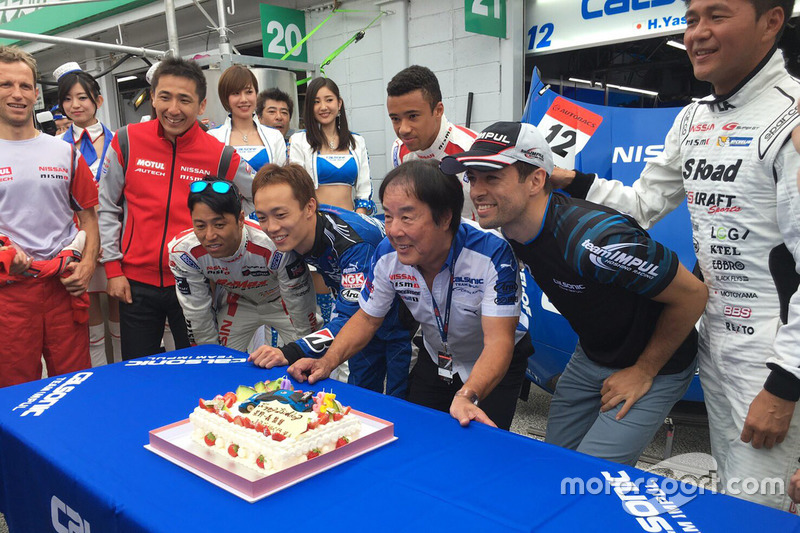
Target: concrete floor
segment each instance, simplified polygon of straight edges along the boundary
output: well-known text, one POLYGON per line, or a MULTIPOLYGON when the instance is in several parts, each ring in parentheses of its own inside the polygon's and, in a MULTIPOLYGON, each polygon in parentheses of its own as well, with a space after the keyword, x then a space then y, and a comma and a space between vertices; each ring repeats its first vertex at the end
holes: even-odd
MULTIPOLYGON (((700 425, 693 420, 691 424, 677 422, 672 453, 673 458, 677 456, 679 464, 656 465, 663 458, 667 437, 666 426, 662 427, 646 450, 637 466, 643 470, 655 472, 661 475, 683 479, 688 475, 699 478, 708 473, 708 456, 710 449, 707 424, 702 424, 703 417, 699 417, 700 425)), ((533 385, 528 401, 519 401, 511 429, 515 433, 542 440, 546 427, 546 420, 551 396, 533 385)), ((0 533, 9 533, 8 527, 2 514, 0 514, 0 533)))

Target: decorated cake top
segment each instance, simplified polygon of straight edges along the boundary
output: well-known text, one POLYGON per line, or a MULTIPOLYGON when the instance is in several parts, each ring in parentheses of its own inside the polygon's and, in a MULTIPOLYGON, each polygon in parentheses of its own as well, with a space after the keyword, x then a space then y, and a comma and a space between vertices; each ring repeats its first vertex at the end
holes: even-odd
POLYGON ((288 379, 284 377, 272 381, 256 383, 253 387, 239 386, 236 391, 217 396, 211 401, 200 399, 199 406, 210 412, 215 413, 232 423, 253 429, 265 435, 272 435, 273 439, 294 438, 321 425, 327 424, 329 420, 338 420, 350 412, 350 407, 344 407, 335 398, 335 394, 322 391, 316 394, 295 390, 288 379))

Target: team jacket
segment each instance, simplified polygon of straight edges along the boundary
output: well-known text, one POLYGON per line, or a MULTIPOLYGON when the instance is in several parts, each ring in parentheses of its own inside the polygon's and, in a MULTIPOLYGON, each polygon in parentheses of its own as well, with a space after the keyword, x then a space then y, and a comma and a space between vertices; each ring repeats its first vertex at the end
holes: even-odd
POLYGON ((217 327, 215 313, 212 307, 213 296, 209 286, 210 282, 257 305, 282 299, 298 335, 307 335, 317 328, 315 310, 316 298, 309 272, 303 260, 293 252, 286 254, 277 250, 273 242, 258 226, 249 221, 244 224, 241 243, 235 254, 227 258, 213 258, 200 243, 192 229, 185 230, 168 244, 170 269, 175 277, 177 295, 185 316, 190 337, 195 344, 217 344, 217 327))
MULTIPOLYGON (((447 311, 448 291, 453 281, 447 343, 453 358, 453 369, 465 382, 484 348, 484 336, 481 321, 482 317, 520 317, 521 286, 518 263, 509 244, 497 232, 481 228, 473 221, 462 220, 454 238, 446 261, 429 290, 420 271, 415 266, 402 264, 388 239, 384 239, 378 248, 366 281, 360 293, 360 306, 369 316, 380 317, 386 315, 397 297, 401 298, 422 329, 425 347, 434 362, 438 363, 437 353, 445 351, 432 300, 435 299, 443 325, 447 311)), ((515 334, 515 345, 526 335, 526 325, 518 324, 515 334)))
MULTIPOLYGON (((354 187, 354 208, 364 208, 370 213, 374 212, 375 205, 372 199, 372 189, 370 169, 366 143, 363 137, 357 133, 351 132, 356 146, 350 150, 358 167, 358 174, 354 187)), ((292 135, 289 140, 288 150, 289 154, 289 161, 303 166, 310 174, 314 182, 315 188, 319 187, 316 165, 316 158, 317 152, 312 149, 307 140, 305 130, 300 130, 292 135)))
POLYGON ((800 157, 789 140, 792 129, 800 124, 797 108, 800 84, 787 73, 780 50, 768 55, 746 79, 728 95, 707 97, 682 109, 668 133, 663 153, 648 164, 632 187, 586 175, 574 181, 567 192, 630 214, 647 229, 686 199, 692 221, 696 256, 710 295, 701 326, 700 348, 719 360, 732 381, 744 380, 748 365, 764 363, 772 370, 764 388, 784 399, 800 399, 800 295, 797 290, 797 267, 800 263, 800 195, 797 178, 800 157))
MULTIPOLYGON (((538 285, 579 336, 582 348, 590 360, 607 367, 626 368, 634 364, 650 340, 664 305, 652 299, 669 285, 678 271, 679 261, 676 254, 654 240, 630 218, 606 207, 553 193, 548 202, 542 227, 538 235, 526 243, 509 241, 520 261, 524 263, 538 285)), ((661 370, 660 375, 682 372, 695 358, 697 350, 697 334, 694 329, 661 370)))
MULTIPOLYGON (((322 276, 327 286, 336 293, 332 320, 323 329, 280 348, 290 364, 303 357, 321 357, 349 318, 359 309, 358 301, 359 293, 370 268, 373 254, 385 235, 383 226, 375 219, 333 206, 321 205, 318 213, 315 242, 310 252, 302 256, 304 260, 315 267, 322 276)), ((395 302, 386 319, 376 334, 377 338, 387 339, 408 335, 407 329, 400 327, 397 315, 398 302, 395 302)))
MULTIPOLYGON (((416 159, 423 160, 433 160, 439 162, 446 156, 468 151, 477 136, 476 132, 464 127, 454 125, 448 121, 446 117, 442 115, 439 133, 431 146, 424 150, 410 151, 400 139, 395 139, 391 151, 391 157, 393 169, 404 162, 416 159)), ((477 215, 469 193, 469 183, 463 173, 460 176, 465 199, 462 211, 462 217, 472 220, 477 220, 477 215)))
POLYGON ((174 143, 164 138, 162 128, 158 119, 122 127, 114 137, 103 164, 100 181, 99 194, 100 200, 99 219, 103 259, 108 279, 123 275, 132 280, 161 287, 174 285, 174 279, 168 268, 167 245, 169 239, 193 224, 187 205, 190 184, 209 175, 216 175, 235 182, 246 201, 245 212, 252 212, 252 176, 248 165, 243 163, 232 147, 227 147, 206 133, 196 123, 174 143))
MULTIPOLYGON (((272 163, 282 166, 286 164, 287 158, 287 150, 286 143, 281 133, 277 129, 262 125, 254 117, 253 121, 256 126, 259 137, 265 148, 268 156, 268 161, 263 164, 272 163)), ((232 128, 230 114, 223 124, 216 128, 209 130, 208 133, 221 142, 226 145, 230 145, 230 140, 232 128)))

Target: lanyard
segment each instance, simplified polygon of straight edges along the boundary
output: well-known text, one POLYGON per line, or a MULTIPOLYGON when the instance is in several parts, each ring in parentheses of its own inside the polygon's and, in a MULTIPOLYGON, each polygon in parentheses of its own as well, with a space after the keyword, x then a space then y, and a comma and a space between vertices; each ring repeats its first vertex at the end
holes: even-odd
POLYGON ((454 263, 451 267, 450 283, 449 281, 444 320, 443 320, 433 292, 431 290, 431 297, 433 305, 434 313, 441 338, 444 347, 445 353, 449 355, 449 350, 447 342, 448 334, 450 313, 454 280, 454 263))

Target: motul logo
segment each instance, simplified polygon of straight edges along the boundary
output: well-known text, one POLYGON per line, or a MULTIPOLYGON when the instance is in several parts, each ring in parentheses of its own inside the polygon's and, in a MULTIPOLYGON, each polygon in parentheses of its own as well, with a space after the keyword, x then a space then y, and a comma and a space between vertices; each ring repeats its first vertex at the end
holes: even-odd
POLYGON ((12 175, 12 171, 11 167, 4 167, 0 168, 0 176, 12 175))
POLYGON ((165 166, 163 162, 152 161, 141 158, 137 160, 137 166, 161 170, 165 170, 165 166))

